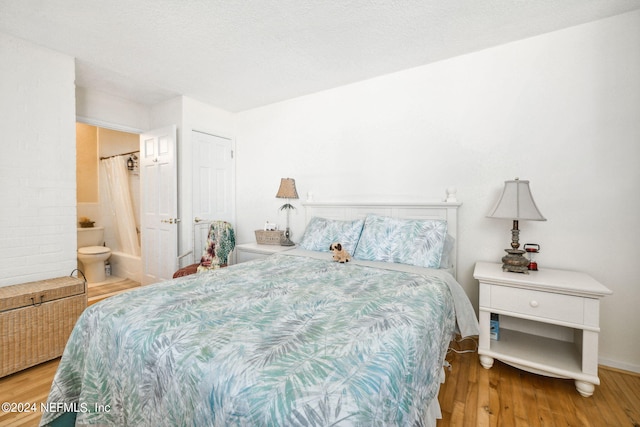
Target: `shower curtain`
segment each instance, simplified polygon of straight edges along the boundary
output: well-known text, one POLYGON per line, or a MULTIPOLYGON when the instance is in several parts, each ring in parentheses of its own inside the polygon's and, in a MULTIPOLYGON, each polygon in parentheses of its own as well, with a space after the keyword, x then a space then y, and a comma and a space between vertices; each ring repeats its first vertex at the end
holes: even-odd
POLYGON ((129 187, 129 179, 126 167, 126 156, 117 156, 101 160, 106 172, 108 191, 111 200, 111 204, 115 217, 115 224, 116 232, 122 251, 131 255, 140 256, 140 247, 137 235, 135 219, 131 195, 129 187))

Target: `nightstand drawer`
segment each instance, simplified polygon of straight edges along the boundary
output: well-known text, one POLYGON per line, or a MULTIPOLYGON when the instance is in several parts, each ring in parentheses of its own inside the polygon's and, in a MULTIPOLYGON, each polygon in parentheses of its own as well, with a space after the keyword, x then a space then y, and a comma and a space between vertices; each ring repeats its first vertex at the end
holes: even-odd
POLYGON ((498 309, 520 314, 579 324, 582 324, 584 320, 584 303, 583 298, 574 296, 523 289, 500 286, 491 286, 491 308, 498 309))

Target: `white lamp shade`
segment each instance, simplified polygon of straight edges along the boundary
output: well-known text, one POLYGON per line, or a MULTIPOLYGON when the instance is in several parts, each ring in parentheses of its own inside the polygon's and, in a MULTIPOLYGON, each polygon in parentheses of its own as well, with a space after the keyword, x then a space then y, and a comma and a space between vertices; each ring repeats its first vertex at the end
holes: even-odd
POLYGON ((487 217, 517 220, 525 220, 546 221, 536 205, 531 193, 529 186, 529 181, 516 179, 506 181, 503 191, 497 203, 487 217))

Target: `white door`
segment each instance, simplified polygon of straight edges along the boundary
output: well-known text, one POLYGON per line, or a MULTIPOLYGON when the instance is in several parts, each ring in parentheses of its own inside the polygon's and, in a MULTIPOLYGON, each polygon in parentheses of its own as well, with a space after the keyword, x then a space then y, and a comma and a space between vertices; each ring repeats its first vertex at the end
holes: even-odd
POLYGON ((208 230, 208 221, 223 220, 234 224, 234 202, 233 191, 234 163, 232 142, 230 139, 196 131, 192 131, 193 163, 192 176, 193 182, 194 262, 198 262, 205 243, 208 230))
POLYGON ((177 235, 178 231, 177 204, 177 169, 176 146, 176 125, 165 128, 146 132, 140 136, 140 169, 141 191, 141 245, 143 269, 142 274, 142 285, 170 279, 177 268, 177 235))

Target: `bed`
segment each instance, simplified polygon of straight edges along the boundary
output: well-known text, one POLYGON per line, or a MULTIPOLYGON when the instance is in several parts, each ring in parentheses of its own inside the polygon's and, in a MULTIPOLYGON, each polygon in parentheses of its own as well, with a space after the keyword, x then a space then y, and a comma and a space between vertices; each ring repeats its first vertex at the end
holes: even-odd
POLYGON ((73 330, 53 382, 41 425, 258 426, 338 425, 351 426, 434 426, 440 413, 436 394, 444 378, 443 365, 449 342, 456 332, 466 336, 478 334, 476 316, 463 290, 455 280, 457 203, 306 203, 306 229, 297 249, 256 260, 152 285, 104 300, 85 311, 73 330), (352 261, 344 264, 333 262, 324 241, 340 238, 352 254, 352 261), (429 241, 428 248, 407 246, 413 235, 429 241), (414 265, 417 252, 421 264, 426 257, 433 266, 414 265))

